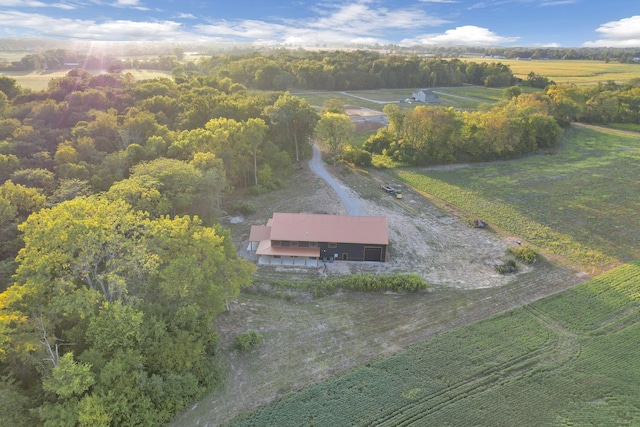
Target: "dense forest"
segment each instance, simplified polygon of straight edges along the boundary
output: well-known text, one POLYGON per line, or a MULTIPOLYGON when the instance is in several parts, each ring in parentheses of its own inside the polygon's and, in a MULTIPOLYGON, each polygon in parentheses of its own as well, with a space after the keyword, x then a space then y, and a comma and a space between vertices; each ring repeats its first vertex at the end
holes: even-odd
POLYGON ((176 83, 183 83, 196 76, 211 76, 228 77, 234 82, 253 89, 282 91, 292 89, 329 90, 348 90, 407 87, 457 86, 464 84, 484 85, 491 87, 500 87, 515 84, 517 80, 505 65, 498 63, 479 63, 463 61, 458 59, 447 60, 415 56, 382 55, 376 52, 359 50, 354 52, 339 51, 321 52, 299 51, 286 51, 270 54, 253 53, 231 54, 220 54, 198 58, 192 61, 183 61, 184 53, 181 48, 174 48, 174 54, 146 57, 84 56, 78 52, 61 49, 49 50, 24 56, 21 60, 4 65, 4 69, 13 71, 58 70, 76 66, 85 69, 102 69, 116 72, 125 69, 151 69, 171 71, 176 83))
MULTIPOLYGON (((96 45, 80 41, 51 40, 43 39, 21 39, 1 38, 0 43, 0 51, 9 52, 32 52, 37 55, 43 52, 64 50, 70 53, 63 62, 81 62, 85 58, 95 61, 104 58, 112 60, 128 57, 142 59, 152 56, 158 57, 174 55, 179 62, 185 52, 193 52, 203 56, 213 56, 221 54, 234 55, 250 55, 258 53, 267 56, 276 55, 280 53, 294 54, 302 59, 309 54, 308 50, 277 47, 257 47, 252 45, 199 43, 195 41, 191 43, 141 42, 109 43, 108 54, 95 55, 96 45)), ((584 47, 513 47, 448 45, 432 46, 402 46, 393 44, 368 46, 354 44, 332 48, 319 43, 316 47, 322 52, 352 50, 359 50, 373 52, 380 56, 397 55, 405 57, 415 56, 446 58, 481 57, 485 56, 502 57, 509 59, 523 58, 538 59, 611 61, 623 63, 637 63, 640 58, 640 48, 584 47)), ((18 65, 0 58, 0 68, 18 65)))
MULTIPOLYGON (((549 84, 544 91, 524 95, 507 66, 415 57, 386 57, 362 51, 275 55, 217 55, 173 68, 173 77, 137 81, 117 67, 96 76, 78 67, 51 81, 46 90, 35 92, 21 88, 12 77, 0 77, 0 372, 1 419, 11 425, 77 425, 90 426, 159 425, 221 382, 223 372, 217 356, 217 336, 209 324, 225 307, 225 301, 250 282, 253 267, 237 257, 228 233, 218 221, 227 212, 244 208, 228 202, 230 193, 262 193, 282 186, 296 163, 309 157, 311 136, 326 143, 335 161, 365 158, 343 148, 354 129, 338 102, 319 109, 281 89, 291 86, 328 90, 386 86, 403 87, 473 84, 504 87, 504 100, 477 112, 422 106, 406 112, 391 104, 384 108, 390 123, 364 144, 366 149, 408 164, 423 164, 503 158, 530 153, 557 143, 562 127, 574 120, 640 123, 640 81, 585 88, 549 84)), ((524 84, 545 81, 534 74, 524 84)))

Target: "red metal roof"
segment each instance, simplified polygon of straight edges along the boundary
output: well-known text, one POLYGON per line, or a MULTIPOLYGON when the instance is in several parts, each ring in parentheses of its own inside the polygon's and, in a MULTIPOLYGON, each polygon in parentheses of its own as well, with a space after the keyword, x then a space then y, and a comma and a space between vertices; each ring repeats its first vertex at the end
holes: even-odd
POLYGON ((388 245, 387 217, 371 216, 356 216, 284 213, 275 213, 270 221, 271 229, 270 240, 349 243, 374 244, 388 245))
POLYGON ((251 227, 249 241, 252 242, 258 242, 270 239, 271 230, 271 226, 262 226, 252 225, 251 227))

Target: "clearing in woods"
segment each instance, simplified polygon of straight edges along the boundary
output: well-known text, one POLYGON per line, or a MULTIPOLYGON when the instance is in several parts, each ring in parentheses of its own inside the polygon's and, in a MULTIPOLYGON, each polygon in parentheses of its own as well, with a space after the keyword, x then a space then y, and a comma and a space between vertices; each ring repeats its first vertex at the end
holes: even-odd
MULTIPOLYGON (((397 352, 411 344, 568 288, 586 279, 586 273, 541 260, 531 266, 522 265, 519 274, 499 275, 494 266, 506 258, 506 248, 517 245, 518 237, 500 234, 489 229, 476 229, 469 226, 466 218, 454 210, 441 210, 424 197, 404 186, 402 200, 398 200, 381 190, 380 183, 402 185, 382 171, 359 172, 340 166, 328 170, 357 195, 366 215, 382 215, 388 217, 390 242, 390 262, 384 264, 345 262, 328 263, 328 274, 321 269, 298 269, 287 267, 260 266, 255 285, 231 302, 231 311, 219 317, 214 326, 221 334, 221 346, 228 364, 228 376, 223 387, 194 405, 173 422, 174 426, 217 425, 247 411, 351 368, 397 352), (272 288, 273 283, 283 282, 292 283, 357 272, 409 272, 419 274, 432 285, 430 290, 414 294, 386 294, 344 293, 313 300, 303 291, 272 288), (260 347, 247 353, 239 353, 232 348, 236 334, 252 330, 261 333, 265 337, 260 347)), ((246 249, 250 224, 264 224, 273 212, 345 213, 334 191, 322 180, 310 172, 306 163, 301 163, 286 188, 250 199, 257 209, 242 222, 230 225, 235 243, 241 255, 252 258, 246 249)))

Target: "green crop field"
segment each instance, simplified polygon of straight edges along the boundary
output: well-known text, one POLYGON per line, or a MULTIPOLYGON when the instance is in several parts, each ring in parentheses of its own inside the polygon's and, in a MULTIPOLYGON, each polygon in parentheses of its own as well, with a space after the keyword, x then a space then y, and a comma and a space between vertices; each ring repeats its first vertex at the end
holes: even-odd
POLYGON ((603 61, 573 60, 535 60, 527 61, 508 59, 469 58, 468 61, 477 62, 499 62, 509 66, 515 75, 523 79, 531 72, 541 75, 559 83, 594 84, 610 80, 622 82, 636 78, 640 78, 640 64, 624 64, 613 62, 607 63, 603 61))
POLYGON ((519 236, 545 251, 568 259, 581 265, 605 268, 619 262, 626 262, 640 257, 640 215, 640 177, 637 172, 640 156, 640 135, 611 129, 584 127, 575 127, 566 131, 562 144, 553 153, 533 156, 513 161, 466 165, 459 168, 399 169, 392 173, 401 179, 425 193, 479 217, 514 235, 519 236))
POLYGON ((640 359, 636 355, 640 329, 640 261, 620 267, 564 292, 441 335, 412 346, 397 354, 354 369, 327 382, 316 384, 231 422, 229 426, 290 426, 313 425, 317 426, 358 425, 395 426, 420 425, 447 426, 476 425, 492 426, 589 425, 593 426, 636 425, 640 422, 640 405, 637 398, 640 381, 640 359))

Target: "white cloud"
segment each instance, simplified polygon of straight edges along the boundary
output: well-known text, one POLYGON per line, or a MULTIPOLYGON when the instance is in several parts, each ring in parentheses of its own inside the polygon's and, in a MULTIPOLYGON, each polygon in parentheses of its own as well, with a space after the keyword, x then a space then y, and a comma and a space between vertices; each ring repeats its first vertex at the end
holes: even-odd
POLYGON ((313 9, 317 16, 305 19, 285 20, 274 23, 250 20, 234 21, 213 21, 206 25, 195 26, 195 30, 209 36, 231 37, 237 40, 249 41, 254 40, 260 44, 274 44, 281 43, 298 45, 372 43, 390 43, 381 36, 388 32, 400 31, 404 32, 417 27, 436 26, 450 22, 428 15, 422 10, 413 8, 393 9, 371 7, 369 1, 361 0, 357 2, 337 5, 333 4, 316 5, 313 9))
POLYGON ((481 9, 489 7, 490 6, 483 2, 478 2, 468 7, 469 10, 477 9, 481 9))
POLYGON ((0 0, 0 7, 46 7, 49 5, 41 1, 19 0, 0 0))
POLYGON ((117 0, 114 4, 115 6, 124 7, 138 7, 139 5, 139 0, 117 0))
POLYGON ((62 3, 56 3, 49 5, 52 7, 67 10, 72 10, 76 9, 76 7, 70 4, 62 3))
POLYGON ((425 3, 446 4, 459 3, 459 0, 419 0, 420 2, 425 3))
POLYGON ((549 48, 557 48, 562 47, 562 45, 558 43, 552 42, 550 43, 535 44, 532 46, 536 47, 549 48))
MULTIPOLYGON (((55 3, 48 3, 37 0, 0 0, 0 7, 31 8, 40 8, 51 7, 60 9, 71 10, 76 9, 75 4, 61 2, 55 3)), ((149 10, 149 9, 141 5, 139 0, 117 0, 114 2, 110 3, 111 6, 123 8, 132 8, 142 10, 149 10)), ((98 4, 103 4, 103 2, 99 0, 95 0, 91 3, 98 4)))
POLYGON ((222 21, 209 25, 197 25, 193 28, 199 33, 212 36, 218 36, 249 39, 262 39, 269 38, 273 36, 278 36, 285 32, 289 29, 283 25, 267 23, 262 21, 245 20, 239 23, 226 21, 222 21))
POLYGON ((515 42, 520 39, 517 37, 506 37, 500 36, 489 30, 490 29, 475 26, 467 25, 448 30, 441 34, 427 34, 411 39, 405 39, 400 43, 404 45, 440 45, 444 44, 455 45, 488 46, 515 42))
POLYGON ((541 3, 540 6, 561 6, 565 5, 574 4, 576 3, 576 0, 557 0, 555 1, 546 1, 541 3))
POLYGON ((585 47, 640 47, 640 15, 622 19, 618 21, 612 21, 601 25, 596 31, 600 33, 603 38, 595 41, 583 43, 585 47))
POLYGON ((142 5, 141 5, 139 0, 116 0, 116 2, 112 3, 111 6, 119 8, 127 8, 145 11, 151 10, 149 8, 142 5))
MULTIPOLYGON (((245 20, 213 20, 192 26, 184 26, 171 20, 152 22, 138 22, 127 20, 115 21, 56 19, 41 15, 18 12, 0 11, 0 28, 5 27, 5 33, 21 31, 33 34, 37 37, 47 37, 98 40, 153 40, 158 38, 167 39, 218 40, 277 44, 281 43, 302 45, 362 43, 369 41, 376 43, 391 43, 384 36, 389 35, 414 33, 421 28, 446 24, 450 22, 430 15, 416 6, 393 9, 375 6, 380 3, 372 0, 356 0, 343 3, 317 3, 312 8, 313 16, 296 19, 245 20)), ((107 0, 110 6, 144 9, 143 2, 136 0, 107 0)), ((179 14, 174 19, 196 18, 190 14, 179 14)), ((97 4, 108 4, 102 0, 87 0, 97 4)), ((0 0, 7 3, 20 0, 0 0)))
POLYGON ((83 20, 63 18, 54 18, 38 14, 30 14, 19 12, 0 12, 0 27, 14 26, 16 22, 20 22, 22 28, 30 29, 45 37, 90 40, 119 41, 136 40, 158 41, 173 40, 193 40, 195 35, 185 32, 180 23, 172 21, 144 22, 137 22, 125 20, 117 20, 100 23, 90 20, 83 20))

